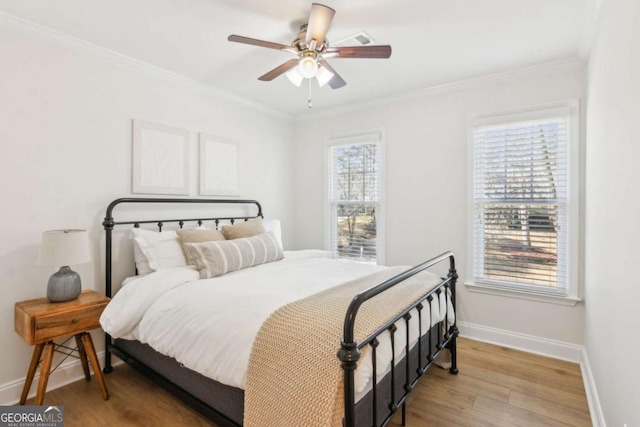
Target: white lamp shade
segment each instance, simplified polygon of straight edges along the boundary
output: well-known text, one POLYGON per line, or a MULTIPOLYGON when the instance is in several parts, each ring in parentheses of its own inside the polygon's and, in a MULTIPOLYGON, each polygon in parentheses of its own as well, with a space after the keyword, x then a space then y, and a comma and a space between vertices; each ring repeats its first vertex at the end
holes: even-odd
POLYGON ((309 79, 314 78, 318 69, 318 65, 315 59, 307 56, 300 59, 298 65, 299 70, 301 75, 305 78, 309 79))
POLYGON ((321 66, 318 70, 317 75, 316 73, 316 78, 320 87, 324 86, 327 83, 333 78, 334 74, 325 67, 321 66))
POLYGON ((90 245, 87 230, 68 229, 66 230, 56 230, 46 231, 42 234, 42 238, 38 257, 37 264, 43 266, 66 266, 85 263, 91 261, 90 245))
POLYGON ((286 73, 287 78, 296 86, 300 87, 301 83, 304 78, 300 72, 297 66, 296 66, 286 73))

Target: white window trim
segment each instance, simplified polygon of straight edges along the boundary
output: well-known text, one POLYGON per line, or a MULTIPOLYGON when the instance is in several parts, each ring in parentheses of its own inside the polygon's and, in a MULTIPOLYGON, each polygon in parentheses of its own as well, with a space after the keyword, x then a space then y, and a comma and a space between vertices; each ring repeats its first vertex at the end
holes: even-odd
POLYGON ((580 252, 580 177, 581 173, 580 166, 580 111, 578 99, 570 99, 542 105, 484 114, 472 114, 468 116, 467 137, 467 169, 468 173, 467 194, 467 278, 465 285, 468 291, 508 297, 573 306, 581 301, 579 281, 580 252), (495 286, 485 283, 478 283, 474 281, 474 255, 473 251, 474 241, 474 199, 473 195, 474 181, 474 128, 481 126, 533 120, 549 117, 558 114, 566 115, 569 119, 570 136, 568 141, 569 157, 569 175, 568 244, 570 248, 568 252, 568 283, 566 293, 562 294, 547 293, 534 290, 512 288, 503 286, 495 286))
POLYGON ((324 246, 326 250, 331 250, 332 233, 331 220, 331 203, 329 199, 329 151, 331 147, 339 145, 348 145, 375 140, 379 143, 380 169, 380 175, 381 179, 379 185, 381 200, 379 202, 379 208, 376 214, 377 220, 376 251, 377 265, 385 265, 385 250, 386 242, 385 233, 386 205, 385 134, 385 128, 377 128, 365 130, 333 135, 326 138, 325 143, 323 167, 324 167, 324 187, 323 191, 324 203, 324 246))

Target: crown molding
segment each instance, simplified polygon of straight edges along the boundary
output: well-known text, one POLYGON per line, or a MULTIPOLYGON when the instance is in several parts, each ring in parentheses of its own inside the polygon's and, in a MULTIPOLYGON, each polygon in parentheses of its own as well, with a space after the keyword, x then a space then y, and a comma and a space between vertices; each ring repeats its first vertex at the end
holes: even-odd
POLYGON ((303 122, 314 120, 321 118, 330 117, 363 110, 397 101, 424 98, 440 94, 481 87, 500 82, 510 81, 530 77, 569 71, 585 68, 586 62, 577 56, 567 59, 520 68, 457 81, 389 95, 349 104, 303 113, 296 115, 296 121, 303 122))
POLYGON ((200 81, 139 60, 95 44, 82 40, 64 33, 5 12, 0 11, 0 27, 15 32, 51 43, 55 45, 88 55, 106 62, 113 64, 135 71, 150 74, 192 90, 204 95, 223 101, 246 107, 281 119, 291 120, 293 116, 285 112, 280 111, 200 81))

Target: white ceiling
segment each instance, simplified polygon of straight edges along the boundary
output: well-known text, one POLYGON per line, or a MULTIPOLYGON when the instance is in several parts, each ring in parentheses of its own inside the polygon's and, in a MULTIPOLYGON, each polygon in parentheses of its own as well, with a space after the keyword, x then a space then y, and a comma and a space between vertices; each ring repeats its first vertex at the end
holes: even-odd
MULTIPOLYGON (((347 1, 319 0, 337 11, 327 37, 329 42, 347 37, 364 30, 379 44, 391 44, 393 51, 391 59, 331 59, 331 64, 347 82, 347 86, 337 90, 315 85, 312 90, 314 110, 323 109, 528 66, 587 55, 597 0, 353 0, 347 1)), ((294 87, 284 75, 271 82, 259 82, 256 78, 292 57, 285 52, 228 42, 227 35, 236 34, 290 45, 301 23, 306 22, 311 1, 307 0, 30 0, 0 0, 0 10, 80 39, 191 78, 276 110, 294 114, 306 113, 307 86, 294 87)))

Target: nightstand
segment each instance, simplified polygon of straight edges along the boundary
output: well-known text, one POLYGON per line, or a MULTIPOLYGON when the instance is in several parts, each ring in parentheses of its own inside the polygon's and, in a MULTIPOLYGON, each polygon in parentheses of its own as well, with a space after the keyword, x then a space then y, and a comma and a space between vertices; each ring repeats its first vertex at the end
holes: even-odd
POLYGON ((106 401, 109 397, 108 392, 89 331, 100 327, 99 318, 110 299, 92 290, 84 290, 77 299, 64 302, 52 303, 46 298, 41 298, 19 302, 15 304, 15 331, 29 344, 35 346, 21 397, 20 404, 24 404, 31 386, 37 368, 42 357, 39 382, 35 401, 35 405, 42 405, 52 364, 53 354, 57 351, 80 359, 84 372, 86 380, 90 382, 89 362, 92 367, 102 395, 106 401), (66 337, 75 338, 77 349, 55 344, 52 340, 66 337), (60 351, 60 347, 72 351, 70 352, 60 351), (77 356, 73 355, 72 352, 77 352, 77 356))

